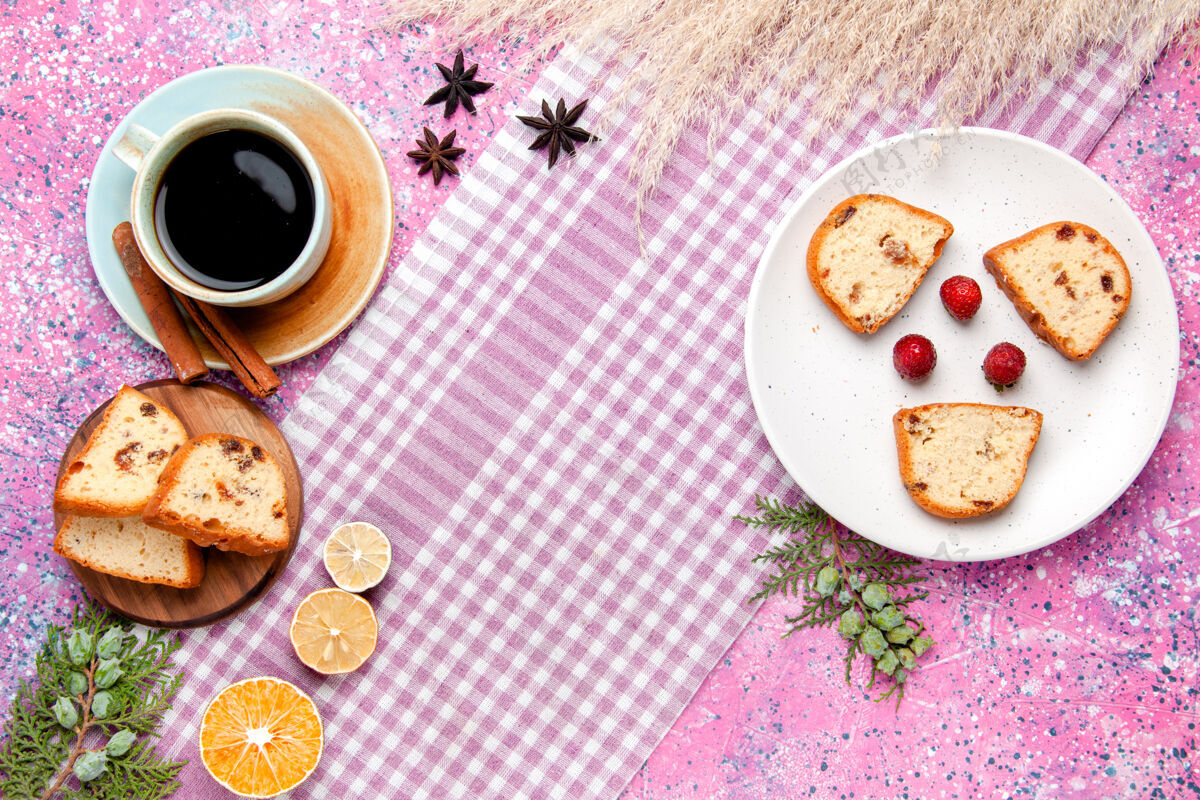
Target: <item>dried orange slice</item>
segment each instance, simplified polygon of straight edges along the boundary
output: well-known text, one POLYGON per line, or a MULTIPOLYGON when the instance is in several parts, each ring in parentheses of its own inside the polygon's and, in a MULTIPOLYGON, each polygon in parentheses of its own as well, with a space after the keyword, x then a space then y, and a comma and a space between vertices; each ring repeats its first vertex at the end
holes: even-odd
POLYGON ((377 621, 372 608, 363 598, 340 589, 331 588, 312 592, 297 606, 290 629, 290 638, 297 655, 304 664, 323 674, 339 674, 353 671, 363 664, 375 649, 378 631, 377 621))
POLYGON ((273 677, 258 677, 243 680, 226 687, 208 704, 200 728, 200 750, 204 766, 217 781, 236 794, 254 798, 269 798, 296 787, 308 777, 316 767, 323 749, 323 729, 315 705, 305 693, 290 683, 273 677))
POLYGON ((349 592, 361 592, 378 585, 386 573, 392 559, 390 542, 379 528, 367 522, 350 522, 336 527, 324 545, 324 565, 337 586, 349 592))

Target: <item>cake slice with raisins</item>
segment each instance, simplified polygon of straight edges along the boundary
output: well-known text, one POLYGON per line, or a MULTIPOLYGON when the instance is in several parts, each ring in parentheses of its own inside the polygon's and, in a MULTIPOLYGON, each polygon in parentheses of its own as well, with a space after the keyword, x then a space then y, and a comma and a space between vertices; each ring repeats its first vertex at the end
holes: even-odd
POLYGON ((1123 258, 1113 245, 1096 230, 1082 223, 1066 221, 1050 223, 990 249, 984 255, 984 266, 1034 333, 1070 360, 1088 359, 1112 331, 1130 306, 1131 277, 1123 258))
POLYGON ((807 270, 811 282, 820 297, 846 326, 857 333, 873 333, 900 311, 921 283, 927 271, 938 258, 954 229, 949 220, 886 195, 865 194, 853 196, 839 203, 819 225, 811 240, 807 254, 807 270))
POLYGON ((969 403, 941 403, 901 409, 893 417, 901 480, 912 499, 926 511, 939 516, 955 518, 976 516, 996 511, 1006 506, 1016 495, 1024 480, 1030 456, 1039 438, 1043 418, 1041 412, 1023 407, 1008 407, 969 403))
POLYGON ((284 473, 275 458, 262 446, 240 437, 228 434, 207 434, 187 441, 167 464, 156 491, 143 512, 145 524, 179 535, 201 546, 212 546, 249 555, 260 555, 286 549, 290 538, 284 473))
POLYGON ((100 424, 92 433, 83 450, 66 466, 56 488, 53 504, 55 511, 95 517, 125 517, 140 514, 156 488, 158 478, 170 457, 188 438, 185 428, 178 418, 164 406, 129 386, 122 386, 106 409, 100 424))

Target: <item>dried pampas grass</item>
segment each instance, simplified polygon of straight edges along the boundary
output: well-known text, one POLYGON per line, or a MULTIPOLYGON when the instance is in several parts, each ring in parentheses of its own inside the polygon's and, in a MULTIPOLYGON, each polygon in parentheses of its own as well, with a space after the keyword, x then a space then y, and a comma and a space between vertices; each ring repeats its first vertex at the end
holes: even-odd
POLYGON ((908 112, 936 85, 939 123, 952 126, 970 118, 993 96, 1014 100, 1043 80, 1059 80, 1076 66, 1081 53, 1095 47, 1117 47, 1132 65, 1128 90, 1148 73, 1161 49, 1200 20, 1200 0, 1006 0, 994 3, 983 0, 389 0, 392 27, 423 20, 438 22, 449 35, 465 40, 530 36, 540 41, 532 54, 539 57, 566 42, 615 69, 630 68, 610 110, 638 97, 636 154, 631 169, 639 205, 657 181, 685 129, 697 124, 713 141, 743 105, 760 103, 772 121, 799 96, 812 94, 806 111, 811 136, 861 101, 899 105, 908 112))

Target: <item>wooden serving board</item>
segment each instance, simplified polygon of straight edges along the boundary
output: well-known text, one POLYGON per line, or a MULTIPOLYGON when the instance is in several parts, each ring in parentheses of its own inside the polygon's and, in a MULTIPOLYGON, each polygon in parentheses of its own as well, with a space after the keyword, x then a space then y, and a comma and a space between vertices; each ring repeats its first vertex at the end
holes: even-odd
MULTIPOLYGON (((191 437, 207 433, 232 433, 256 442, 273 455, 283 470, 286 485, 290 544, 286 551, 257 557, 202 547, 206 565, 205 577, 198 587, 186 589, 136 582, 99 573, 69 560, 70 566, 90 596, 124 617, 154 627, 185 628, 209 625, 240 612, 262 597, 287 566, 296 545, 303 515, 303 490, 299 470, 289 445, 274 423, 251 401, 224 387, 203 381, 187 385, 165 378, 134 387, 177 414, 191 437)), ((59 478, 69 462, 80 452, 108 406, 108 401, 95 410, 77 429, 60 462, 59 478)), ((67 515, 55 513, 56 528, 61 526, 67 515)))

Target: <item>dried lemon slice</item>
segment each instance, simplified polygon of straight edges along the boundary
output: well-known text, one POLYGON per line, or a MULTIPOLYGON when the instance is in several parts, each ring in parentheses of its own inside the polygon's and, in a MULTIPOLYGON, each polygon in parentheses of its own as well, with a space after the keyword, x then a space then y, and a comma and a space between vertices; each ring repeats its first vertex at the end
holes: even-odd
POLYGON ((378 527, 366 522, 351 522, 341 525, 332 532, 324 545, 324 564, 335 584, 342 589, 352 592, 362 592, 377 585, 384 577, 391 562, 391 543, 378 527))
POLYGON ((270 798, 296 787, 315 770, 323 749, 323 729, 315 705, 305 693, 290 683, 273 677, 258 677, 243 680, 226 687, 208 705, 200 725, 200 751, 204 766, 217 781, 234 793, 251 798, 270 798))
POLYGON ((360 597, 340 589, 331 588, 312 592, 297 607, 290 628, 290 638, 297 655, 304 664, 323 674, 338 674, 350 672, 362 665, 375 649, 378 631, 377 621, 371 605, 360 597))

